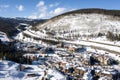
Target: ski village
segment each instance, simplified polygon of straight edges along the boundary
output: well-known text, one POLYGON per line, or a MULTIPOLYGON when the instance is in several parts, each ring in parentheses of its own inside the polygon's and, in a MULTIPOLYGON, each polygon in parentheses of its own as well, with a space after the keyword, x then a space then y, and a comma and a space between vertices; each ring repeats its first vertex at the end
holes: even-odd
POLYGON ((84 9, 82 10, 72 11, 52 18, 36 25, 34 26, 27 23, 18 23, 20 24, 16 28, 19 32, 15 35, 11 37, 8 36, 7 33, 1 31, 0 34, 0 40, 1 38, 0 45, 0 80, 120 80, 120 17, 113 13, 108 10, 96 9, 84 9))

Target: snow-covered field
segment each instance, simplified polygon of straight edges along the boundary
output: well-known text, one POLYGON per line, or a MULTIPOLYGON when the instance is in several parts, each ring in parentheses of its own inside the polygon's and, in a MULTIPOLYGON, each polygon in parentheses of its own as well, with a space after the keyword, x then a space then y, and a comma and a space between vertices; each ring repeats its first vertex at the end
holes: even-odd
MULTIPOLYGON (((0 61, 0 80, 42 80, 42 78, 44 75, 44 73, 45 67, 41 65, 23 65, 23 66, 28 67, 31 69, 26 69, 22 71, 19 70, 20 67, 18 66, 20 65, 14 62, 8 61, 0 61), (31 77, 26 75, 28 75, 29 74, 36 74, 36 76, 32 77, 31 75, 31 77)), ((65 80, 65 77, 61 75, 58 71, 52 69, 48 69, 48 74, 54 76, 49 80, 65 80)))

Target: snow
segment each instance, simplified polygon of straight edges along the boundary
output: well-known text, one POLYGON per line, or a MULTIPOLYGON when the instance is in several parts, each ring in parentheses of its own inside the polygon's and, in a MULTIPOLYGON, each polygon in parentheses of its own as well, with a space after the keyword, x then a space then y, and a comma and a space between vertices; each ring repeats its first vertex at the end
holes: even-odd
MULTIPOLYGON (((120 52, 120 47, 115 45, 109 45, 109 43, 108 44, 105 44, 102 42, 101 43, 96 43, 96 41, 93 41, 93 42, 87 41, 88 40, 84 41, 84 40, 79 40, 79 41, 66 41, 64 40, 64 41, 61 40, 62 42, 66 42, 66 43, 79 44, 80 45, 90 46, 91 47, 91 46, 98 47, 103 49, 107 49, 107 50, 115 51, 115 52, 120 52), (102 44, 101 44, 102 43, 102 44)), ((23 40, 28 42, 41 43, 41 42, 39 42, 33 39, 33 38, 25 38, 25 39, 23 39, 24 36, 22 35, 22 33, 21 33, 16 37, 16 39, 23 40)), ((45 35, 42 33, 43 34, 37 35, 35 33, 34 34, 30 32, 27 30, 25 31, 26 34, 29 34, 30 36, 37 37, 37 38, 44 38, 46 35, 45 35), (42 36, 43 35, 43 36, 42 36), (41 36, 41 37, 40 36, 41 36)), ((56 39, 48 38, 52 40, 58 41, 56 39)), ((60 40, 59 40, 60 41, 60 40)))
POLYGON ((37 43, 37 44, 41 44, 41 41, 36 41, 36 40, 34 40, 33 38, 30 38, 23 36, 23 33, 22 32, 17 35, 16 37, 14 37, 16 40, 19 40, 23 42, 28 43, 28 42, 37 43), (24 37, 25 37, 25 38, 24 37), (24 39, 23 38, 24 38, 24 39))
POLYGON ((49 80, 67 80, 65 79, 66 77, 56 70, 54 69, 49 69, 48 72, 49 75, 53 75, 53 77, 49 80))
POLYGON ((78 67, 76 68, 84 71, 85 71, 88 69, 84 67, 78 67))
POLYGON ((120 47, 116 46, 109 45, 97 43, 86 41, 65 41, 63 42, 74 44, 84 45, 90 47, 94 46, 92 47, 98 47, 102 49, 105 49, 117 52, 119 53, 120 51, 120 47))
POLYGON ((37 32, 29 30, 30 31, 27 30, 23 32, 27 34, 28 34, 34 37, 38 37, 39 38, 43 36, 46 36, 46 34, 44 34, 38 31, 37 32))
MULTIPOLYGON (((20 71, 18 69, 19 67, 18 66, 20 65, 14 62, 8 61, 0 61, 0 80, 8 80, 6 79, 11 80, 41 80, 44 75, 44 72, 46 69, 47 68, 42 65, 24 65, 26 64, 22 65, 27 68, 28 67, 30 68, 28 69, 24 69, 26 70, 20 71), (39 76, 32 77, 28 77, 27 74, 38 74, 39 76)), ((65 76, 60 73, 60 72, 54 69, 48 69, 48 75, 53 75, 53 77, 49 80, 65 80, 65 76)))
POLYGON ((61 18, 56 19, 58 20, 53 21, 49 21, 41 25, 41 24, 37 26, 40 30, 41 29, 46 28, 46 27, 52 29, 50 30, 55 30, 59 31, 59 29, 62 30, 79 30, 83 33, 85 33, 89 30, 90 33, 103 32, 105 32, 109 30, 112 31, 116 29, 118 29, 119 32, 120 28, 120 21, 115 20, 111 20, 112 18, 113 17, 106 15, 98 14, 92 13, 94 14, 80 14, 70 15, 64 16, 61 18), (114 25, 114 29, 113 27, 114 25))
POLYGON ((113 67, 120 72, 120 64, 119 66, 115 65, 113 67))
POLYGON ((102 37, 89 39, 89 41, 97 42, 101 43, 114 45, 119 46, 120 46, 120 41, 112 41, 106 40, 108 39, 104 36, 102 37))
MULTIPOLYGON (((37 27, 41 29, 42 30, 33 31, 35 30, 28 29, 18 34, 18 35, 14 38, 27 43, 27 42, 38 43, 36 44, 41 44, 41 42, 39 39, 38 41, 33 38, 33 37, 45 39, 45 37, 47 37, 46 39, 57 41, 54 37, 66 38, 66 36, 75 34, 86 35, 95 34, 100 32, 104 32, 111 31, 115 33, 115 29, 119 30, 116 33, 120 33, 120 21, 112 20, 111 21, 111 16, 96 14, 76 14, 75 16, 71 15, 67 16, 64 16, 63 18, 53 21, 49 21, 37 27), (51 30, 55 30, 53 31, 58 32, 53 36, 52 37, 47 35, 45 30, 44 29, 44 28, 48 28, 51 30), (65 30, 69 32, 67 33, 63 34, 65 33, 60 34, 59 32, 63 32, 65 30), (27 37, 22 34, 24 33, 30 36, 31 37, 27 37), (75 31, 72 33, 69 31, 75 31), (97 19, 96 17, 97 15, 97 19)), ((120 61, 120 56, 117 55, 119 55, 120 51, 120 42, 114 41, 114 42, 107 40, 108 39, 104 36, 97 38, 83 38, 82 36, 81 40, 79 37, 77 41, 76 39, 70 41, 66 40, 60 40, 58 41, 63 42, 71 44, 83 45, 87 46, 87 51, 90 52, 100 54, 104 54, 104 55, 120 61), (118 54, 114 54, 114 52, 118 53, 118 54), (105 54, 105 53, 109 53, 110 54, 105 54), (94 49, 95 48, 97 49, 94 49)), ((44 75, 45 68, 40 68, 37 63, 41 62, 39 61, 35 61, 32 63, 36 65, 23 65, 32 69, 27 69, 22 72, 17 72, 19 71, 13 72, 17 75, 20 75, 21 80, 28 79, 30 80, 31 78, 25 76, 28 73, 36 73, 42 75, 36 79, 37 78, 32 78, 34 80, 40 79, 42 78, 40 77, 44 75)), ((51 76, 53 77, 49 79, 51 80, 65 80, 65 76, 55 69, 53 69, 49 68, 47 71, 49 76, 51 76)), ((62 58, 56 55, 53 55, 53 54, 49 56, 51 56, 55 58, 53 62, 55 61, 57 62, 62 61, 60 62, 66 63, 65 68, 70 68, 75 63, 74 60, 69 62, 68 60, 68 63, 64 56, 62 58)), ((85 66, 79 67, 78 68, 78 69, 87 70, 89 71, 85 73, 83 79, 87 80, 91 80, 92 78, 91 74, 90 73, 91 70, 87 68, 85 66)), ((106 71, 100 66, 96 66, 99 68, 95 71, 100 72, 102 72, 106 74, 110 74, 110 70, 106 71)), ((87 58, 88 60, 91 54, 83 54, 82 57, 86 59, 87 58)), ((120 69, 117 64, 117 66, 112 66, 116 69, 120 71, 120 69)), ((61 52, 67 50, 62 50, 60 51, 55 51, 62 54, 65 52, 61 52)), ((32 54, 27 54, 23 56, 31 55, 29 56, 35 56, 32 54)), ((101 80, 105 79, 105 77, 103 77, 99 80, 101 80)), ((3 76, 3 73, 1 73, 1 76, 3 76)), ((17 79, 15 76, 15 75, 12 76, 16 78, 17 79)), ((4 67, 7 68, 8 68, 8 66, 4 67)), ((82 64, 78 62, 80 65, 82 64)), ((46 44, 43 45, 47 46, 46 44)), ((108 68, 110 68, 109 66, 108 68)), ((73 39, 73 36, 72 37, 73 39)))
POLYGON ((6 34, 6 33, 0 31, 0 40, 4 42, 9 42, 10 41, 6 34))
POLYGON ((84 74, 83 79, 88 80, 92 80, 92 76, 90 72, 92 71, 90 70, 84 74))
MULTIPOLYGON (((26 77, 26 73, 18 70, 18 66, 20 65, 14 62, 8 61, 0 61, 0 80, 8 80, 6 79, 11 80, 30 80, 28 79, 26 77), (1 69, 1 66, 4 66, 4 68, 2 67, 1 69)), ((32 79, 31 80, 36 80, 34 79, 30 78, 32 79)), ((37 69, 39 70, 38 67, 37 69)))

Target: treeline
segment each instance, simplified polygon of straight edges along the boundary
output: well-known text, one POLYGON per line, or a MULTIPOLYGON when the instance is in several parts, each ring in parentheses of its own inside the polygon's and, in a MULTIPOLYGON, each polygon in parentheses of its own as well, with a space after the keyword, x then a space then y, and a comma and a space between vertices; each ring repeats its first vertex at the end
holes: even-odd
MULTIPOLYGON (((21 59, 23 55, 22 51, 17 51, 15 48, 13 43, 9 43, 5 44, 0 40, 0 59, 5 60, 13 61, 18 63, 22 62, 20 61, 20 57, 21 59)), ((25 60, 24 58, 24 61, 25 62, 28 62, 26 61, 25 60)))
MULTIPOLYGON (((14 48, 13 43, 9 43, 5 44, 0 40, 0 53, 12 53, 16 52, 15 47, 14 48)), ((0 55, 0 57, 1 57, 1 56, 0 55)))
POLYGON ((8 36, 12 36, 16 34, 15 33, 19 32, 18 31, 15 27, 16 25, 12 22, 10 20, 6 20, 5 18, 5 20, 0 18, 0 31, 5 32, 8 36))
POLYGON ((25 52, 16 50, 15 45, 14 47, 14 43, 8 43, 6 44, 2 43, 1 39, 0 42, 0 59, 3 60, 7 60, 17 62, 17 63, 30 64, 32 63, 31 59, 27 58, 28 57, 23 57, 24 53, 25 52))
POLYGON ((0 53, 0 58, 3 60, 7 60, 12 61, 23 64, 31 64, 32 62, 31 58, 25 57, 24 58, 23 53, 17 52, 18 53, 13 53, 7 52, 9 53, 0 53))
POLYGON ((120 41, 120 34, 115 34, 109 31, 108 31, 106 36, 109 40, 116 41, 114 40, 120 41))
POLYGON ((17 52, 13 44, 14 43, 10 43, 4 44, 0 39, 0 57, 1 59, 5 59, 14 61, 14 59, 18 59, 18 57, 16 56, 20 56, 15 54, 17 53, 17 52))

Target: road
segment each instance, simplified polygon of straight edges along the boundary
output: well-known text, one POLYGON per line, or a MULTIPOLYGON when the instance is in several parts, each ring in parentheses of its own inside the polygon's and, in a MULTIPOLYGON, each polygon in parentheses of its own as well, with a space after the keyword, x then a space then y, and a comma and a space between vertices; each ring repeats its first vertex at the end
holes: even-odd
POLYGON ((120 46, 118 45, 111 44, 107 43, 98 42, 86 40, 73 41, 63 40, 58 40, 52 37, 47 37, 47 38, 34 35, 31 33, 27 33, 27 34, 33 37, 39 38, 40 40, 44 40, 56 42, 63 42, 71 44, 81 45, 88 46, 92 48, 103 50, 105 51, 119 55, 120 55, 120 46), (33 35, 31 35, 31 34, 32 34, 33 35))
POLYGON ((81 45, 87 46, 93 48, 102 50, 112 53, 119 55, 120 55, 120 47, 116 45, 110 44, 101 43, 92 41, 79 40, 81 41, 62 41, 64 42, 72 44, 81 45))

